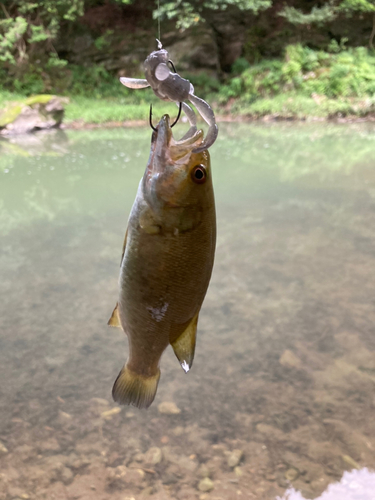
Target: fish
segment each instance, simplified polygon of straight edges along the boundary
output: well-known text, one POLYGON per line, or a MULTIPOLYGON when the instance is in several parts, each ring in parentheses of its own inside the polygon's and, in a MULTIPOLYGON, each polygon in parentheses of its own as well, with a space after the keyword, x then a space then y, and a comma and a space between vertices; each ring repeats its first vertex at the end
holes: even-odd
POLYGON ((160 361, 163 353, 170 344, 185 374, 191 369, 195 351, 198 316, 209 285, 213 267, 216 241, 216 226, 215 203, 209 151, 195 152, 203 142, 203 130, 197 130, 193 135, 178 141, 174 139, 168 115, 164 115, 152 134, 150 156, 129 217, 121 261, 119 283, 119 298, 108 324, 122 329, 128 337, 129 357, 114 383, 112 394, 116 402, 135 406, 139 408, 148 408, 154 400, 160 377, 160 361))

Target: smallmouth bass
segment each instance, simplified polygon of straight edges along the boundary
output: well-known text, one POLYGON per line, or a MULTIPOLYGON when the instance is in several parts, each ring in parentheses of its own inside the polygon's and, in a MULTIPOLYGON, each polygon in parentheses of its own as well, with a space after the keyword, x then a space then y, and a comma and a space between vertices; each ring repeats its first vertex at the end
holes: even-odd
POLYGON ((160 357, 170 343, 184 371, 188 372, 193 363, 198 317, 209 283, 213 267, 216 237, 216 225, 215 206, 209 155, 207 150, 197 153, 192 152, 203 143, 203 131, 197 131, 192 135, 177 142, 173 137, 168 115, 164 114, 152 136, 150 156, 130 214, 123 249, 119 282, 119 299, 108 324, 122 328, 129 340, 129 358, 115 381, 112 392, 114 400, 121 404, 131 404, 140 408, 148 408, 154 399, 160 376, 160 357))

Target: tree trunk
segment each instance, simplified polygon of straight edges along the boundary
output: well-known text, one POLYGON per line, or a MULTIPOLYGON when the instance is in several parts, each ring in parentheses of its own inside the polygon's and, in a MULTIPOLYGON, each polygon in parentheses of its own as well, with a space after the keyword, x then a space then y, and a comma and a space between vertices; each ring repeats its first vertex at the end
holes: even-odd
POLYGON ((246 31, 248 27, 246 24, 246 13, 241 11, 237 8, 232 8, 229 6, 225 11, 204 9, 202 16, 211 28, 213 32, 218 51, 219 63, 221 71, 226 72, 230 72, 232 66, 235 60, 242 56, 246 35, 246 31))

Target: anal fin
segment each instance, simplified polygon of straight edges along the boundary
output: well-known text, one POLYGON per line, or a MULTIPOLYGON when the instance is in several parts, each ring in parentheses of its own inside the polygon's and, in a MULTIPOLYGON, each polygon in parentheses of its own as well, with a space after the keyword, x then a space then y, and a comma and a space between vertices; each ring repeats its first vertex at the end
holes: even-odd
POLYGON ((199 311, 192 319, 182 334, 173 342, 170 342, 176 356, 180 362, 181 366, 186 373, 191 369, 193 362, 195 350, 197 326, 199 311))
POLYGON ((109 326, 122 328, 119 315, 118 308, 118 303, 117 303, 107 324, 109 325, 109 326))

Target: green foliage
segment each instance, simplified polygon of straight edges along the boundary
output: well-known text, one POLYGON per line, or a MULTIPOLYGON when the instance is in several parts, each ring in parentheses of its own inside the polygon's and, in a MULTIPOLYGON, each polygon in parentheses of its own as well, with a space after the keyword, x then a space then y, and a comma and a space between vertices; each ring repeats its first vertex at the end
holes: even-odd
POLYGON ((298 25, 307 25, 315 23, 318 24, 323 24, 331 21, 335 19, 337 15, 337 10, 335 6, 330 1, 329 3, 320 8, 314 6, 309 14, 305 14, 300 10, 293 7, 287 6, 282 9, 279 13, 279 15, 286 18, 291 24, 298 25))
POLYGON ((15 55, 18 51, 18 55, 21 59, 24 55, 24 49, 23 44, 19 44, 27 29, 27 22, 22 16, 18 16, 14 19, 10 18, 0 20, 0 61, 7 62, 11 64, 15 64, 15 55))
POLYGON ((375 55, 364 47, 354 48, 334 54, 322 51, 316 51, 298 44, 286 47, 285 61, 265 61, 246 70, 239 76, 231 79, 228 84, 222 87, 219 92, 219 102, 227 102, 229 98, 238 97, 241 103, 251 103, 260 98, 269 98, 284 92, 297 91, 300 95, 310 98, 315 95, 331 98, 338 98, 371 97, 375 95, 375 55))
POLYGON ((128 96, 132 99, 139 100, 142 93, 136 92, 130 90, 122 85, 116 77, 110 73, 101 65, 86 67, 78 65, 69 65, 70 74, 70 84, 65 92, 70 95, 92 97, 98 98, 107 97, 123 97, 128 96))
MULTIPOLYGON (((66 107, 66 122, 79 121, 85 123, 92 123, 119 122, 134 120, 145 120, 149 113, 150 106, 150 102, 137 103, 133 103, 127 99, 123 98, 111 99, 102 99, 98 100, 93 98, 81 97, 74 97, 66 107)), ((153 106, 153 113, 155 124, 159 118, 165 113, 169 113, 173 117, 177 112, 177 107, 172 103, 166 103, 159 100, 153 106)))
POLYGON ((244 58, 243 57, 239 57, 241 58, 236 59, 231 68, 231 73, 237 75, 242 74, 245 70, 249 68, 250 66, 249 62, 244 58))
POLYGON ((363 0, 343 0, 340 4, 338 8, 339 11, 350 15, 356 12, 368 13, 369 12, 375 12, 375 6, 373 1, 363 0))
POLYGON ((185 29, 190 27, 199 22, 206 17, 208 11, 225 10, 229 7, 235 7, 242 11, 248 11, 255 14, 272 6, 272 0, 202 0, 177 0, 172 2, 166 2, 161 5, 159 9, 155 9, 153 13, 154 19, 175 19, 177 28, 185 29))
POLYGON ((313 24, 322 25, 333 21, 341 14, 351 17, 363 13, 368 13, 375 12, 375 3, 371 0, 343 0, 339 2, 331 0, 321 7, 314 6, 309 13, 305 13, 294 7, 286 6, 277 14, 286 18, 292 25, 309 25, 313 24))
MULTIPOLYGON (((32 2, 23 0, 16 0, 11 3, 1 4, 0 15, 0 61, 8 74, 27 81, 29 79, 28 74, 32 72, 32 67, 35 63, 39 66, 43 65, 50 71, 61 69, 66 64, 58 60, 58 56, 52 45, 57 36, 62 22, 72 22, 83 14, 84 0, 36 0, 32 2)), ((40 69, 37 73, 37 79, 43 74, 40 69)))
POLYGON ((210 75, 206 72, 199 73, 185 73, 184 78, 188 79, 193 84, 196 94, 204 98, 209 95, 218 91, 220 87, 220 84, 218 79, 210 75))

